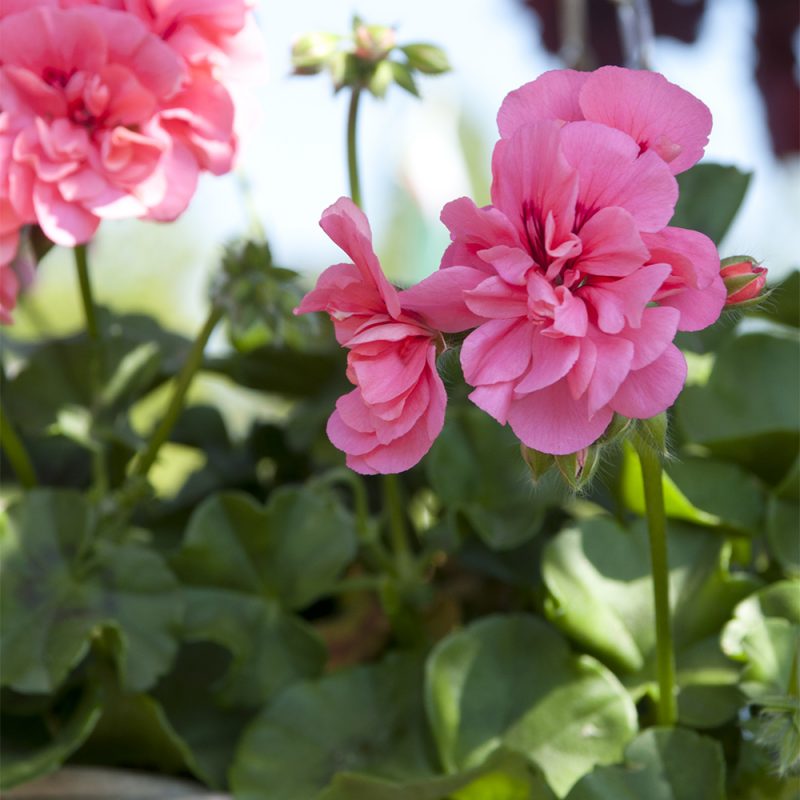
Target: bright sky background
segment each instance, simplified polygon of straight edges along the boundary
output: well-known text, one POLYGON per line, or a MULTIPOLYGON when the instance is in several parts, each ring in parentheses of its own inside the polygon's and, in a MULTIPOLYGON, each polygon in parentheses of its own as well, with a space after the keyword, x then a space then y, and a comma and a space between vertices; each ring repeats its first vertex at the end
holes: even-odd
MULTIPOLYGON (((294 36, 314 29, 347 33, 354 10, 368 22, 396 24, 399 44, 428 40, 444 47, 454 71, 445 77, 420 77, 421 103, 394 86, 382 103, 366 96, 360 121, 361 167, 365 202, 380 251, 390 223, 391 204, 398 180, 411 189, 433 222, 444 202, 470 192, 456 138, 457 119, 465 113, 485 141, 484 171, 488 179, 490 150, 496 137, 495 114, 505 94, 548 69, 562 66, 539 46, 535 17, 516 0, 362 0, 300 0, 290 3, 260 0, 257 14, 266 39, 269 65, 265 83, 255 89, 261 117, 244 132, 239 169, 251 185, 253 206, 268 235, 278 264, 317 273, 342 257, 317 226, 322 209, 347 192, 344 134, 347 96, 333 97, 328 77, 290 78, 289 51, 294 36)), ((744 208, 721 249, 723 255, 749 253, 763 260, 775 276, 798 264, 800 249, 800 161, 780 165, 771 154, 761 101, 752 78, 755 56, 752 36, 755 20, 751 0, 710 0, 698 44, 688 46, 669 39, 656 40, 654 67, 701 98, 713 110, 714 126, 706 159, 756 171, 744 208)), ((99 299, 125 308, 165 307, 175 327, 192 330, 203 316, 205 287, 224 242, 247 228, 247 213, 236 177, 205 177, 189 210, 176 225, 159 226, 137 222, 105 223, 91 255, 99 299)), ((51 255, 41 269, 36 302, 46 309, 56 297, 64 308, 63 322, 79 323, 80 315, 69 252, 51 255)), ((431 259, 404 269, 405 282, 422 277, 439 266, 433 253, 431 259)), ((442 248, 448 233, 439 226, 442 248)))

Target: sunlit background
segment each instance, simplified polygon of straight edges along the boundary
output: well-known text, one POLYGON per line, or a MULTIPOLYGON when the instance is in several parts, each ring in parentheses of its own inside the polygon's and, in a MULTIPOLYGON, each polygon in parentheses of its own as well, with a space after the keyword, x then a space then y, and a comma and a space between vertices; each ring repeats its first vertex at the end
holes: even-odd
MULTIPOLYGON (((487 198, 490 151, 496 136, 495 113, 507 92, 562 63, 542 47, 538 17, 519 0, 360 0, 357 6, 340 0, 302 0, 291 4, 262 0, 256 9, 267 47, 268 68, 262 83, 249 89, 257 107, 245 125, 237 174, 219 178, 204 176, 190 210, 172 226, 137 222, 104 223, 91 249, 91 266, 99 300, 118 309, 154 311, 166 325, 190 334, 204 315, 206 287, 224 243, 260 223, 268 237, 278 264, 315 274, 341 257, 317 225, 321 210, 347 191, 345 149, 346 92, 334 97, 327 76, 291 77, 289 55, 292 39, 309 29, 346 33, 354 11, 370 22, 396 25, 399 44, 426 40, 443 46, 454 69, 443 77, 420 77, 421 102, 393 86, 383 101, 365 97, 360 122, 360 145, 365 204, 387 272, 398 283, 410 283, 435 270, 448 235, 437 219, 442 204, 465 193, 484 203, 487 198)), ((756 13, 753 0, 708 0, 696 43, 689 45, 667 38, 656 39, 652 66, 705 101, 714 114, 714 127, 705 158, 755 172, 745 204, 721 249, 723 255, 750 253, 763 260, 775 277, 797 265, 800 239, 800 162, 796 156, 780 160, 773 155, 761 97, 754 82, 756 13)), ((15 332, 24 336, 77 329, 82 319, 69 252, 56 249, 47 256, 20 311, 15 332)))

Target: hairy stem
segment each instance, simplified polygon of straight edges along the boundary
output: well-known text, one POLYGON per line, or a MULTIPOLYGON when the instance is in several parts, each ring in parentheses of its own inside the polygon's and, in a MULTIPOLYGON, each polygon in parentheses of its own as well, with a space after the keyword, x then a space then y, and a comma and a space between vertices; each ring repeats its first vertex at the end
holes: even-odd
POLYGON ((145 449, 136 459, 131 471, 131 478, 145 478, 156 460, 160 449, 167 440, 183 408, 185 399, 194 377, 202 362, 204 351, 212 332, 223 315, 222 307, 213 305, 205 322, 194 342, 174 385, 173 392, 166 413, 152 434, 145 449))
POLYGON ((393 555, 395 560, 397 575, 401 579, 410 577, 414 571, 413 555, 410 547, 404 511, 402 504, 399 482, 396 474, 388 474, 383 476, 383 485, 384 499, 389 517, 389 529, 393 555))
POLYGON ((637 439, 636 447, 640 460, 643 480, 650 544, 656 628, 657 671, 659 691, 657 718, 660 725, 673 726, 677 720, 677 705, 675 660, 671 624, 669 594, 669 573, 667 543, 667 532, 662 479, 662 467, 658 453, 642 440, 637 439))

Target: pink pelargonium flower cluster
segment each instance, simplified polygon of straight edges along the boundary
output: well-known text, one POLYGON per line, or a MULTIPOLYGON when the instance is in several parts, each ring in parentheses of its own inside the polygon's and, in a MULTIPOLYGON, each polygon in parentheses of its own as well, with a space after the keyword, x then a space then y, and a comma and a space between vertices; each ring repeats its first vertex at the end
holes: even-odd
MULTIPOLYGON (((702 329, 718 318, 726 298, 716 246, 701 233, 668 226, 679 193, 674 174, 693 165, 701 157, 711 126, 710 113, 700 101, 657 74, 607 66, 590 74, 565 70, 548 73, 507 96, 498 115, 501 138, 493 152, 491 205, 480 209, 466 197, 447 204, 441 216, 453 239, 437 272, 401 294, 402 314, 415 315, 414 330, 424 330, 431 343, 437 331, 451 333, 471 330, 461 346, 461 364, 474 403, 512 430, 527 447, 551 454, 575 453, 601 438, 615 412, 629 418, 650 418, 672 405, 686 378, 686 361, 672 342, 677 331, 702 329)), ((382 398, 399 373, 388 361, 358 374, 347 423, 353 431, 366 430, 372 424, 358 405, 381 386, 382 398)), ((335 317, 366 289, 353 273, 348 283, 339 285, 336 304, 304 303, 300 310, 326 309, 335 317)), ((385 441, 377 471, 392 472, 407 468, 409 459, 392 460, 393 441, 385 441)), ((342 436, 332 418, 332 441, 347 453, 350 466, 359 469, 353 438, 342 436)), ((392 348, 403 347, 405 334, 398 329, 392 348)), ((314 296, 330 281, 325 273, 314 296)))
MULTIPOLYGON (((3 43, 0 84, 0 269, 7 278, 10 263, 17 251, 21 226, 36 223, 55 244, 71 246, 90 240, 101 220, 134 217, 166 221, 180 216, 193 196, 201 170, 219 175, 231 170, 237 144, 234 128, 234 103, 223 79, 226 71, 243 59, 251 62, 258 54, 248 0, 11 0, 1 0, 0 5, 0 39, 3 43)), ((3 291, 0 317, 7 317, 17 293, 3 291)))

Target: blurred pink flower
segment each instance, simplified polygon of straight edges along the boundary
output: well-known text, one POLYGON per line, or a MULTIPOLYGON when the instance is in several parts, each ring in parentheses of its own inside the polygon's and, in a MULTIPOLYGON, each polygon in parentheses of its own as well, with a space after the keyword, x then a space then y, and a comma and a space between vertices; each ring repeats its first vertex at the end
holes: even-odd
POLYGON ((498 124, 502 138, 508 138, 520 127, 542 119, 553 119, 568 123, 583 120, 598 122, 625 132, 637 141, 642 152, 652 150, 669 165, 674 175, 692 167, 702 156, 712 125, 711 113, 701 101, 683 89, 669 82, 659 73, 607 66, 591 72, 556 70, 545 73, 535 80, 510 93, 505 99, 498 114, 498 124))
POLYGON ((11 313, 16 305, 17 294, 19 289, 19 281, 12 267, 6 264, 0 264, 0 323, 7 325, 12 323, 11 313))
POLYGON ((320 276, 316 288, 305 296, 295 313, 326 311, 332 319, 338 342, 349 350, 347 377, 357 388, 339 399, 327 425, 328 436, 334 445, 347 454, 347 466, 361 474, 392 473, 408 470, 423 457, 442 428, 445 414, 446 392, 436 369, 438 333, 424 324, 418 315, 403 310, 402 296, 386 279, 372 248, 370 227, 365 216, 348 198, 341 198, 323 213, 320 224, 333 241, 349 255, 353 263, 332 265, 320 276))

